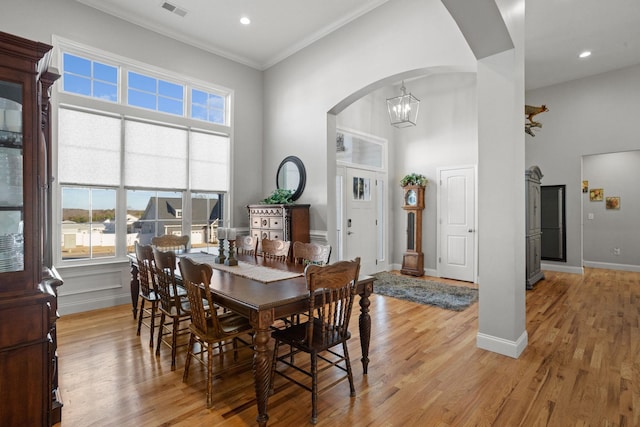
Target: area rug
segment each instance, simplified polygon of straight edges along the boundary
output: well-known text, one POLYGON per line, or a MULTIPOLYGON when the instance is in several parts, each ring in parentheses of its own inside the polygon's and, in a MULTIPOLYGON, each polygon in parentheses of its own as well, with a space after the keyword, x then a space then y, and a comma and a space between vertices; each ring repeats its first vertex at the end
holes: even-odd
POLYGON ((393 274, 386 272, 382 272, 371 275, 375 277, 374 286, 374 293, 387 296, 415 302, 423 304, 431 305, 454 311, 462 311, 478 300, 478 290, 462 286, 454 286, 434 281, 418 279, 401 275, 393 274))

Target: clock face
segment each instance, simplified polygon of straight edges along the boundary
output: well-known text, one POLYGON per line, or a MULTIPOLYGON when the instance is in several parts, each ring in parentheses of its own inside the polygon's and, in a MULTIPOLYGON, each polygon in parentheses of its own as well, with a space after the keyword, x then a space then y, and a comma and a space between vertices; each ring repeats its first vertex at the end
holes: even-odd
POLYGON ((417 196, 415 190, 410 190, 407 192, 406 199, 406 204, 410 206, 415 206, 417 203, 417 196))

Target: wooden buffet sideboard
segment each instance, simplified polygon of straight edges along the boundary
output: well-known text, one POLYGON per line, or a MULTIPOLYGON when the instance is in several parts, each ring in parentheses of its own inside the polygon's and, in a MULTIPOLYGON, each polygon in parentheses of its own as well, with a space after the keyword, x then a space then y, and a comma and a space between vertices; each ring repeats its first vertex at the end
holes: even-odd
POLYGON ((247 206, 250 218, 250 235, 255 236, 258 240, 258 249, 260 252, 260 241, 263 239, 275 239, 289 241, 293 242, 298 241, 305 243, 310 242, 310 233, 309 204, 255 204, 247 206))

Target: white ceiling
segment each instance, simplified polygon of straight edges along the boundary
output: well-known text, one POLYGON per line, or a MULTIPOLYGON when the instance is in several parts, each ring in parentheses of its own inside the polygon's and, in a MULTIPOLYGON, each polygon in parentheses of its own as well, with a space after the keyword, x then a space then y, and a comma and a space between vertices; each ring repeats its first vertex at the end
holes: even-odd
MULTIPOLYGON (((154 31, 261 70, 265 69, 389 0, 118 0, 76 0, 82 3, 154 31), (184 18, 161 7, 165 1, 187 12, 184 18), (245 15, 251 18, 251 25, 245 27, 239 23, 240 17, 245 15)), ((525 73, 526 89, 532 89, 604 72, 640 63, 640 0, 532 0, 526 2, 525 73), (588 59, 578 59, 578 53, 587 49, 594 53, 588 59)))

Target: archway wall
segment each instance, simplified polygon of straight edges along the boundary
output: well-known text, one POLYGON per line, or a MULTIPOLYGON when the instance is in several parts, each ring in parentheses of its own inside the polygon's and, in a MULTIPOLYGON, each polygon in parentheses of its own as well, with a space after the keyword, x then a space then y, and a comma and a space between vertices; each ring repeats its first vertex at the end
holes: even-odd
POLYGON ((448 70, 475 70, 476 60, 454 21, 439 0, 391 0, 385 4, 285 60, 264 72, 264 128, 263 193, 271 192, 278 163, 288 155, 298 155, 305 163, 308 176, 306 188, 299 202, 311 204, 311 229, 319 233, 335 230, 335 207, 333 203, 335 187, 335 143, 333 133, 327 129, 327 112, 336 113, 363 95, 408 76, 448 70))
MULTIPOLYGON (((278 163, 288 155, 298 155, 306 164, 308 177, 307 186, 299 202, 311 204, 311 233, 324 233, 331 244, 335 244, 333 234, 335 228, 335 113, 367 93, 413 74, 433 71, 478 71, 478 196, 480 200, 478 213, 480 298, 478 346, 517 358, 527 345, 525 325, 524 170, 524 118, 522 112, 524 101, 524 0, 477 0, 481 8, 495 9, 478 19, 454 20, 440 0, 391 0, 383 5, 264 72, 264 128, 263 193, 270 193, 278 163), (497 23, 501 29, 508 28, 507 37, 513 40, 507 50, 478 49, 485 40, 474 40, 473 51, 465 40, 486 31, 493 32, 497 23)), ((411 153, 394 153, 407 156, 411 153)), ((485 43, 495 43, 489 38, 485 43)))

